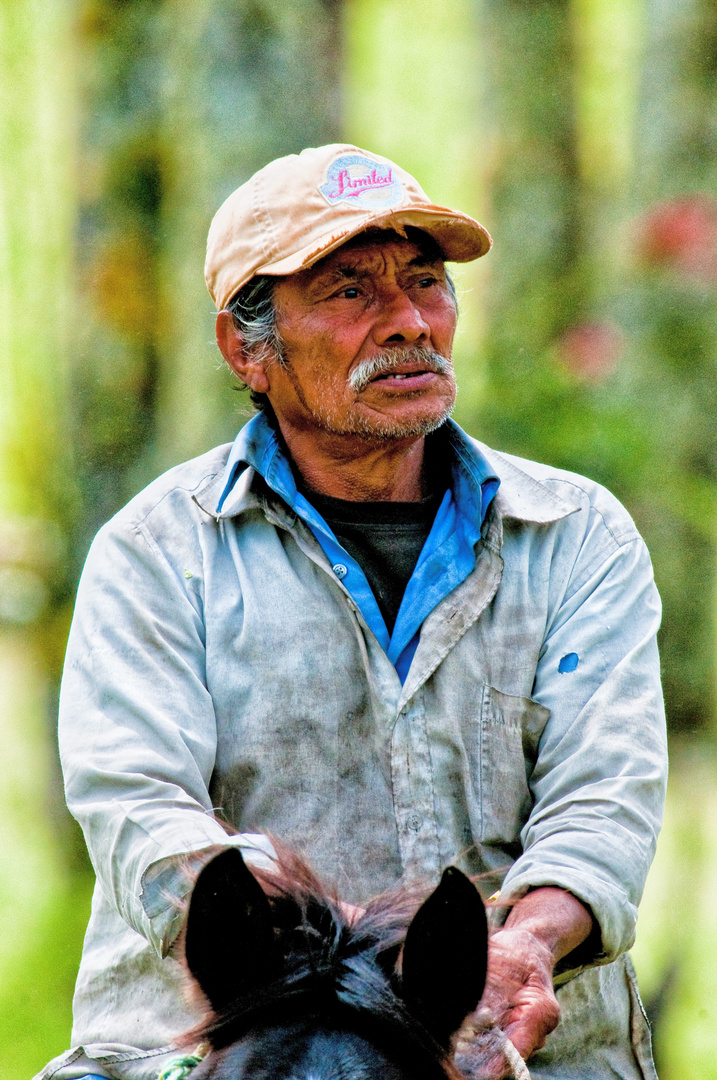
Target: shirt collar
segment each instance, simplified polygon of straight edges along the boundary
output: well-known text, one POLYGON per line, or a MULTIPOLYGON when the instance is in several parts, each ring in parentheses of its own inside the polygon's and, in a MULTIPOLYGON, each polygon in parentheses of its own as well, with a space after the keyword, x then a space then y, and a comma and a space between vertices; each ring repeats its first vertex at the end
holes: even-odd
MULTIPOLYGON (((482 454, 491 468, 500 478, 500 488, 495 497, 496 509, 501 517, 539 524, 549 524, 582 509, 578 497, 571 499, 569 493, 558 495, 549 483, 537 479, 522 468, 523 463, 528 467, 532 464, 494 450, 475 440, 470 440, 482 454)), ((555 469, 556 478, 560 476, 560 470, 555 469)), ((565 492, 566 485, 560 486, 565 492)))
POLYGON ((234 506, 235 500, 230 498, 240 477, 248 467, 252 467, 290 506, 294 507, 297 491, 295 481, 279 435, 264 413, 260 412, 249 421, 239 432, 232 446, 222 477, 219 496, 216 505, 216 514, 224 517, 233 515, 238 508, 234 506))
MULTIPOLYGON (((473 491, 473 502, 477 504, 477 487, 488 483, 500 488, 495 497, 495 505, 501 517, 542 524, 556 521, 578 510, 581 504, 568 498, 558 496, 552 487, 528 474, 521 466, 523 462, 494 450, 471 438, 456 424, 449 419, 440 431, 446 434, 454 455, 453 483, 465 476, 466 486, 460 490, 473 491)), ((241 429, 231 448, 223 474, 214 477, 194 498, 206 512, 218 518, 232 517, 251 505, 259 505, 250 494, 251 469, 262 475, 268 484, 293 508, 297 494, 295 481, 280 439, 272 425, 260 412, 241 429)))
MULTIPOLYGON (((218 488, 219 494, 214 510, 215 516, 229 517, 240 511, 240 502, 245 492, 245 485, 238 484, 239 479, 249 466, 265 479, 265 483, 294 510, 298 494, 296 484, 282 439, 268 418, 261 411, 241 429, 232 447, 218 488)), ((474 440, 470 439, 454 421, 448 420, 438 431, 428 438, 435 441, 441 440, 451 458, 451 487, 457 503, 468 516, 480 522, 500 483, 500 479, 474 440)))

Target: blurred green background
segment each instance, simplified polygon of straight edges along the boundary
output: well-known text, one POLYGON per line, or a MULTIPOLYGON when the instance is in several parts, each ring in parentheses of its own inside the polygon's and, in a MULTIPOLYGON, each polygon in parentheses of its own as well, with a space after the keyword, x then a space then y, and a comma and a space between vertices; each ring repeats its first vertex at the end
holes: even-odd
POLYGON ((222 199, 266 160, 310 145, 347 140, 391 156, 415 174, 433 198, 479 216, 496 239, 491 257, 457 271, 464 315, 457 345, 460 423, 496 447, 587 473, 610 486, 629 508, 650 545, 665 609, 661 645, 674 761, 666 824, 643 906, 635 959, 652 1016, 661 1080, 717 1077, 717 792, 715 777, 715 671, 717 486, 717 7, 714 0, 206 0, 0 0, 0 755, 0 1076, 25 1080, 69 1043, 71 993, 89 904, 91 876, 81 837, 64 809, 54 735, 57 689, 75 585, 91 537, 102 522, 161 469, 231 438, 249 411, 220 365, 202 273, 206 227, 222 199))

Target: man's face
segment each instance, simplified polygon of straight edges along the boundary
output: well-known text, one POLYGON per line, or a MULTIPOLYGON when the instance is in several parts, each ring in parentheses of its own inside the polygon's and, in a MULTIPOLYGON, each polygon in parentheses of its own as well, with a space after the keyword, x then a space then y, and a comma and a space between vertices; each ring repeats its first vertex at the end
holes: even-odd
POLYGON ((339 435, 355 435, 375 442, 424 435, 439 426, 449 415, 455 399, 456 387, 450 357, 456 322, 456 306, 447 282, 443 261, 434 251, 390 233, 387 239, 376 233, 345 245, 312 268, 278 280, 274 290, 278 331, 283 343, 283 363, 271 363, 266 373, 269 380, 268 396, 282 427, 339 435))

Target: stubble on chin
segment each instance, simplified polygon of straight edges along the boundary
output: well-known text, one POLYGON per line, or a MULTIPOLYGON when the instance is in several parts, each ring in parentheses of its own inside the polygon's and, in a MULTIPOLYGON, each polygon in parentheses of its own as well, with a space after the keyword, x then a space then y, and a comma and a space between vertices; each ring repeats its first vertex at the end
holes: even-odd
MULTIPOLYGON (((350 385, 355 397, 349 404, 336 402, 328 389, 312 401, 308 399, 303 387, 292 367, 290 359, 284 356, 282 363, 291 380, 298 398, 306 413, 312 417, 317 428, 331 435, 358 437, 368 441, 388 442, 401 439, 423 437, 438 429, 450 416, 454 409, 457 388, 451 360, 419 347, 395 351, 385 357, 364 363, 360 376, 372 376, 380 372, 388 373, 407 358, 430 359, 430 367, 439 373, 448 392, 439 409, 434 402, 424 415, 418 412, 411 416, 402 418, 361 406, 360 395, 369 386, 369 378, 363 378, 358 386, 350 385)), ((405 395, 403 399, 420 400, 425 391, 416 391, 405 395)))
POLYGON ((413 437, 417 438, 428 435, 443 425, 453 412, 456 395, 456 382, 452 379, 452 393, 449 399, 444 401, 441 409, 432 409, 429 413, 422 415, 420 413, 404 418, 378 412, 374 410, 368 411, 359 407, 357 402, 345 412, 330 407, 324 402, 319 402, 313 411, 319 426, 328 434, 359 437, 368 441, 388 442, 413 437))

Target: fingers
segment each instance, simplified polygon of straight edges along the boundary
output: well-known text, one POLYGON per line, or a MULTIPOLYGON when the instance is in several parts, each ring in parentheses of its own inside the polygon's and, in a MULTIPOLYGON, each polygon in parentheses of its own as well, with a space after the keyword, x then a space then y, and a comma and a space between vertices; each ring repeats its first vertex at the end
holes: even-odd
POLYGON ((524 1059, 543 1047, 548 1036, 557 1026, 560 1016, 560 1008, 552 990, 549 994, 545 994, 535 999, 526 1009, 514 1010, 514 1014, 521 1013, 504 1026, 503 1030, 524 1059))
POLYGON ((487 989, 481 1004, 489 1009, 498 1025, 505 1033, 522 1056, 526 1059, 544 1044, 547 1037, 559 1022, 560 1010, 552 985, 553 958, 549 950, 529 932, 505 929, 493 935, 490 945, 487 989))

